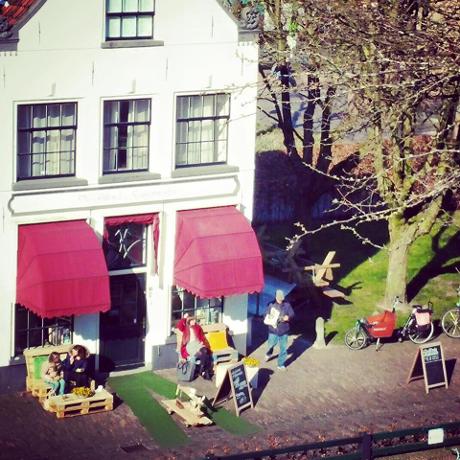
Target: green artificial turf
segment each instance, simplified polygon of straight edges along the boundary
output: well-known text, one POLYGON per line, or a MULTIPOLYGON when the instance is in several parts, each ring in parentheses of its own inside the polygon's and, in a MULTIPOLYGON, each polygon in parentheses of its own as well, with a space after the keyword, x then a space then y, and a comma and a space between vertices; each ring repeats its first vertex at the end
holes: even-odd
MULTIPOLYGON (((182 432, 163 408, 150 394, 152 392, 163 398, 171 399, 175 398, 176 384, 149 371, 123 376, 109 378, 109 384, 130 407, 149 432, 160 445, 167 447, 183 445, 187 440, 186 435, 182 432)), ((232 434, 240 436, 252 435, 260 431, 260 428, 235 415, 223 408, 208 408, 208 415, 217 426, 232 434)))
POLYGON ((109 385, 130 408, 149 433, 161 447, 175 447, 185 445, 189 440, 185 433, 181 430, 162 406, 152 396, 148 388, 144 383, 144 379, 137 378, 137 375, 128 375, 130 376, 115 377, 109 378, 109 385))

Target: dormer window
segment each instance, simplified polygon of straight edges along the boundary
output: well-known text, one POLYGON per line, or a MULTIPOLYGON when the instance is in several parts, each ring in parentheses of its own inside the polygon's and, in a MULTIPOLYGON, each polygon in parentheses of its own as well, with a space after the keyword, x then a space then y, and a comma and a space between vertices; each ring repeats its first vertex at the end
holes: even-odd
POLYGON ((153 39, 154 2, 154 0, 106 0, 106 41, 114 40, 153 39))

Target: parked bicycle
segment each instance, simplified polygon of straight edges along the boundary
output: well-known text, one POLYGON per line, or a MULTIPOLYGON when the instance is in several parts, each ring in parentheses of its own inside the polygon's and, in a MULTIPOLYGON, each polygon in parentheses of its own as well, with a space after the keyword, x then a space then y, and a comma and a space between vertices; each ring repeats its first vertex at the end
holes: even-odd
POLYGON ((457 289, 457 293, 458 299, 455 307, 447 311, 442 317, 441 321, 441 325, 443 330, 449 337, 456 338, 460 338, 460 285, 457 289))
MULTIPOLYGON (((393 303, 391 311, 387 310, 380 314, 371 316, 357 320, 354 327, 345 333, 345 343, 350 350, 359 350, 370 344, 371 342, 376 341, 376 349, 378 350, 381 338, 388 338, 392 337, 395 331, 397 315, 395 311, 397 305, 400 301, 397 296, 393 303)), ((434 333, 434 326, 432 320, 433 307, 430 301, 427 308, 419 305, 414 305, 402 328, 397 331, 398 342, 408 338, 413 342, 419 344, 425 343, 431 339, 434 333)))

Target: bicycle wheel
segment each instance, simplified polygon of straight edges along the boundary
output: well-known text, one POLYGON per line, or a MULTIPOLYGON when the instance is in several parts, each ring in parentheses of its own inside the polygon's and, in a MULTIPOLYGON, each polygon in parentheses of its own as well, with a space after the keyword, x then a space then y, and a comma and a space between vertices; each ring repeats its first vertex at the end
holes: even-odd
POLYGON ((456 338, 460 338, 460 308, 456 308, 449 310, 444 314, 442 318, 441 325, 443 330, 449 337, 456 338))
POLYGON ((418 329, 414 324, 409 330, 408 335, 410 340, 415 343, 420 344, 424 343, 430 340, 432 337, 434 333, 434 327, 433 323, 430 323, 429 328, 423 329, 418 329))
POLYGON ((345 337, 345 343, 348 348, 352 350, 358 350, 364 348, 367 343, 367 337, 363 330, 360 327, 359 329, 355 327, 346 332, 345 337))

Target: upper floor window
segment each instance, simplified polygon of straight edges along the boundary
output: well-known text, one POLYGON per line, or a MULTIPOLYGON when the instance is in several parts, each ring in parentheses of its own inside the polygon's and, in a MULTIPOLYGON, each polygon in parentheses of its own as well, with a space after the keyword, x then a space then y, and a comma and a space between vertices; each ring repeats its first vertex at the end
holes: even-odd
POLYGON ((230 115, 230 94, 219 93, 221 94, 207 95, 179 96, 177 100, 176 152, 176 167, 221 163, 225 163, 227 159, 228 124, 230 115))
POLYGON ((110 173, 134 171, 144 171, 148 169, 149 136, 150 122, 150 99, 137 99, 135 100, 126 100, 108 101, 104 102, 104 151, 103 170, 104 174, 110 173))
POLYGON ((106 40, 153 39, 154 0, 106 0, 106 40))
POLYGON ((77 103, 53 103, 50 104, 18 105, 18 157, 17 176, 18 180, 42 177, 67 176, 75 175, 76 130, 77 126, 77 103))

